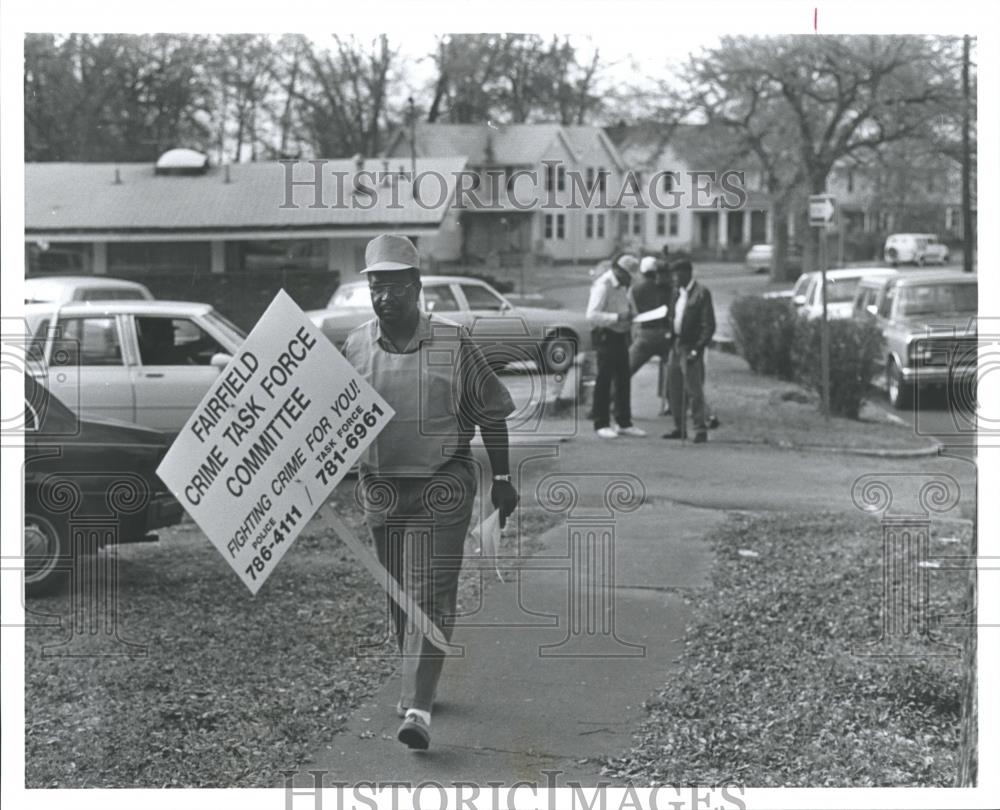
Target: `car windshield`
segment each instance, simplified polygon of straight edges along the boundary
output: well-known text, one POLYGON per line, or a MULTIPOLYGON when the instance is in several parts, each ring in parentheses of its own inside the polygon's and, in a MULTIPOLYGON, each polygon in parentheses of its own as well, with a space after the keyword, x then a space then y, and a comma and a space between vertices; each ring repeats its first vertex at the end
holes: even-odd
POLYGON ((357 284, 359 285, 342 286, 335 292, 329 303, 329 308, 348 308, 372 310, 371 295, 367 284, 357 284))
POLYGON ((827 279, 827 303, 841 303, 853 301, 859 282, 857 278, 850 279, 827 279))
POLYGON ((225 334, 237 345, 242 344, 245 340, 247 336, 245 332, 226 318, 217 312, 213 310, 204 315, 206 320, 225 334))
POLYGON ((949 313, 976 312, 978 303, 978 285, 971 283, 943 283, 906 286, 900 289, 900 316, 927 315, 949 313))

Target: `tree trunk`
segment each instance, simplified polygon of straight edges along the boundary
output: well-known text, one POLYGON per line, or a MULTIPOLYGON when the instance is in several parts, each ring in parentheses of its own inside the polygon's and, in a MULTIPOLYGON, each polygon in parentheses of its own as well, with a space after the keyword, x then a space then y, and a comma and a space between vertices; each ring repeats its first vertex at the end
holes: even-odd
POLYGON ((963 257, 963 271, 969 273, 973 270, 974 233, 971 200, 971 163, 970 128, 970 110, 971 100, 969 75, 970 63, 970 39, 967 34, 963 39, 962 83, 963 94, 962 121, 962 189, 963 257))

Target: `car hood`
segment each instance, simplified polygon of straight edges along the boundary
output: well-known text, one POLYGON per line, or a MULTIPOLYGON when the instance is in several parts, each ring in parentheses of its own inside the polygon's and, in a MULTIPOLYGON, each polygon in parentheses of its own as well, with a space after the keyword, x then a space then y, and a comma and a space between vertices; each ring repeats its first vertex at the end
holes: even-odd
POLYGON ((952 313, 939 315, 924 315, 901 319, 894 324, 896 328, 912 333, 945 334, 949 335, 972 336, 977 334, 976 313, 952 313))

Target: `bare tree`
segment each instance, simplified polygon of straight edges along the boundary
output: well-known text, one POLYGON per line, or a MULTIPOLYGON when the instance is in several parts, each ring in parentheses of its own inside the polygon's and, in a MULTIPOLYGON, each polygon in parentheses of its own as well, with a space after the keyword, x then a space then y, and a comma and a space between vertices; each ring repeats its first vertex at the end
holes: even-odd
MULTIPOLYGON (((823 192, 834 165, 843 159, 876 151, 889 144, 925 137, 937 105, 954 95, 954 85, 933 39, 918 37, 851 36, 843 37, 788 36, 763 39, 740 37, 724 38, 719 46, 693 58, 685 70, 686 89, 681 93, 680 105, 730 132, 719 157, 747 156, 755 160, 776 207, 776 251, 772 274, 783 278, 782 206, 797 195, 823 192)), ((805 232, 805 267, 815 266, 816 245, 810 228, 805 226, 803 209, 799 206, 800 230, 805 232)))

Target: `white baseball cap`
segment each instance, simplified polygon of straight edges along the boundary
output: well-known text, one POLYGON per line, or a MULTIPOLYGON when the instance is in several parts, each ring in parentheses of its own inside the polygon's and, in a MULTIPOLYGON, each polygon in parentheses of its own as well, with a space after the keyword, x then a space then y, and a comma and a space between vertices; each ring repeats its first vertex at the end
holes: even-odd
POLYGON ((648 273, 655 273, 658 268, 658 262, 655 256, 647 256, 641 259, 639 268, 641 273, 645 274, 648 273))

